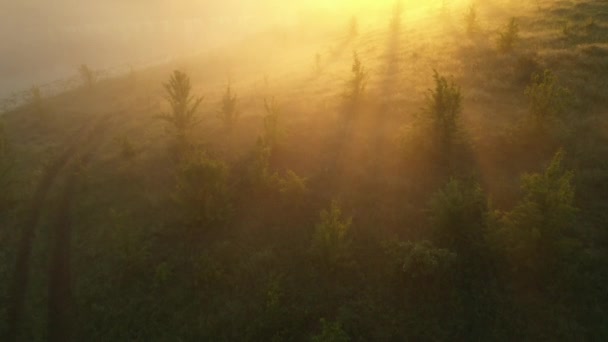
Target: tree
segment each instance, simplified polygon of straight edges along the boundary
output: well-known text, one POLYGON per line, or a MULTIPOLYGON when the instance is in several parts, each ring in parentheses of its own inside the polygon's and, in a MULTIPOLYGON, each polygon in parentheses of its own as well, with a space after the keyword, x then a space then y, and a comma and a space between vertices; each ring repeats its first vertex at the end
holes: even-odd
POLYGON ((226 91, 222 99, 221 107, 218 113, 219 120, 221 120, 225 130, 229 133, 232 132, 240 116, 240 113, 238 109, 238 100, 237 95, 233 93, 231 85, 229 84, 226 89, 226 91))
POLYGON ((512 51, 519 40, 519 26, 515 18, 511 18, 509 22, 503 30, 503 31, 499 33, 498 48, 500 52, 507 53, 512 51))
POLYGON ((168 83, 163 83, 166 93, 166 98, 169 103, 172 111, 168 113, 161 114, 160 118, 170 124, 175 131, 179 149, 186 148, 188 138, 187 134, 198 122, 196 116, 198 108, 203 100, 203 97, 196 98, 190 94, 192 89, 189 76, 180 71, 176 70, 173 73, 168 83))
POLYGON ((445 158, 449 158, 452 151, 452 147, 460 137, 460 116, 462 112, 462 96, 460 88, 453 81, 449 82, 435 70, 434 73, 435 89, 428 92, 426 102, 426 107, 425 111, 430 121, 440 148, 440 152, 445 158))
POLYGON ((555 120, 559 120, 559 118, 564 112, 570 95, 568 90, 559 84, 554 74, 549 69, 541 73, 534 73, 531 84, 526 88, 525 92, 530 104, 530 114, 535 128, 544 129, 548 123, 555 120))
POLYGON ((500 240, 504 241, 506 250, 512 261, 513 268, 526 282, 530 281, 538 285, 542 282, 551 279, 550 275, 560 267, 560 260, 572 252, 578 245, 577 240, 570 237, 574 226, 577 210, 574 204, 574 187, 572 183, 573 173, 565 169, 563 165, 563 151, 558 151, 544 173, 523 175, 521 188, 523 197, 517 206, 502 218, 503 228, 500 240))
POLYGON ((479 25, 477 12, 477 8, 475 4, 471 4, 473 5, 470 5, 465 15, 465 25, 466 33, 470 36, 474 35, 479 29, 479 25))
POLYGON ((283 132, 279 126, 280 112, 279 106, 274 98, 270 99, 272 100, 264 99, 264 106, 266 113, 264 117, 264 129, 263 134, 261 138, 261 142, 272 151, 279 143, 283 136, 283 132))
POLYGON ((312 248, 313 254, 330 269, 343 264, 350 258, 350 246, 351 242, 350 235, 350 229, 352 222, 352 218, 344 218, 341 208, 336 201, 333 201, 328 209, 321 212, 320 216, 321 220, 317 225, 313 235, 312 248))
POLYGON ((356 50, 353 54, 353 62, 351 70, 352 76, 350 80, 347 85, 347 91, 345 95, 347 106, 347 110, 351 112, 351 115, 357 109, 364 96, 367 84, 368 73, 362 63, 356 50))
POLYGON ((97 81, 97 73, 87 65, 86 64, 82 64, 79 69, 80 76, 84 86, 89 89, 93 88, 93 87, 97 81))
POLYGON ((488 205, 484 194, 479 185, 452 179, 447 185, 434 196, 431 202, 431 218, 433 233, 433 240, 438 246, 452 250, 460 254, 469 254, 476 251, 485 244, 484 239, 486 222, 488 211, 488 205))
POLYGON ((184 215, 183 219, 190 226, 194 228, 205 228, 208 230, 216 227, 226 222, 232 211, 227 180, 228 176, 228 170, 226 165, 219 161, 211 159, 202 153, 198 153, 182 161, 178 171, 175 198, 180 210, 182 210, 184 215))

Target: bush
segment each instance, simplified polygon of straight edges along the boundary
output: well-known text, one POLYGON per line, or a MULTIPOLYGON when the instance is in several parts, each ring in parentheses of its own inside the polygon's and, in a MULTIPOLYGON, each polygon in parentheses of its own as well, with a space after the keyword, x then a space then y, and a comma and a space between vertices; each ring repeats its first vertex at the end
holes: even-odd
POLYGON ((511 18, 511 19, 502 32, 499 33, 498 48, 500 52, 505 53, 512 52, 515 46, 520 39, 519 34, 519 26, 515 18, 511 18))

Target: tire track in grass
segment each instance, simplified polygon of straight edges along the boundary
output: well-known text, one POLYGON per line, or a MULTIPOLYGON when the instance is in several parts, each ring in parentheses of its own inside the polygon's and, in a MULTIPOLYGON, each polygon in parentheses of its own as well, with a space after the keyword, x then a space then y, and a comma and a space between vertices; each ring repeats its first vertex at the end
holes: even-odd
POLYGON ((69 140, 73 142, 68 145, 62 154, 48 166, 34 193, 30 206, 27 210, 22 226, 21 237, 19 241, 16 259, 13 274, 13 283, 9 290, 9 305, 7 315, 7 328, 6 335, 3 340, 8 342, 17 341, 20 331, 24 310, 25 298, 29 281, 30 267, 30 262, 32 251, 32 246, 35 236, 36 228, 39 224, 46 199, 53 185, 61 172, 77 152, 90 141, 95 131, 106 123, 112 114, 103 116, 94 122, 86 124, 69 140))
POLYGON ((75 195, 82 179, 81 168, 90 163, 96 148, 101 142, 108 125, 101 125, 92 134, 91 142, 87 148, 74 162, 70 167, 65 185, 62 191, 53 227, 53 241, 48 241, 52 248, 49 272, 48 295, 49 299, 48 316, 48 340, 52 342, 62 342, 71 340, 71 290, 72 274, 71 270, 72 220, 70 214, 75 195))

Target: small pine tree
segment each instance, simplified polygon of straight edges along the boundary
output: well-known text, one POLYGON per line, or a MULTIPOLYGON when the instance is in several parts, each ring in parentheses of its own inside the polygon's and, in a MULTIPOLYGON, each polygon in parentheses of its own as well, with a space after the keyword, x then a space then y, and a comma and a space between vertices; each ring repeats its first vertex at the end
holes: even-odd
POLYGON ((221 107, 218 113, 219 120, 221 120, 225 130, 229 133, 232 132, 239 118, 240 114, 238 107, 238 100, 237 95, 233 93, 231 85, 229 84, 226 89, 226 91, 222 99, 221 107))
POLYGON ((97 81, 97 73, 87 65, 86 64, 82 64, 79 69, 80 76, 84 86, 89 89, 93 88, 95 84, 97 81))
POLYGON ((465 26, 466 32, 469 36, 471 36, 478 32, 479 28, 479 25, 477 12, 477 8, 475 4, 471 4, 473 5, 470 5, 466 13, 464 18, 465 22, 465 26))
POLYGON ((196 115, 198 108, 203 100, 203 97, 196 98, 190 94, 192 89, 189 76, 182 72, 175 70, 168 83, 164 83, 164 87, 166 92, 166 98, 171 107, 171 112, 167 113, 161 114, 160 118, 170 124, 175 131, 178 144, 180 148, 184 148, 187 144, 187 134, 189 130, 196 125, 198 121, 196 115))
POLYGON ((511 18, 509 22, 504 29, 499 35, 498 43, 498 47, 499 51, 504 53, 508 53, 512 51, 519 40, 519 26, 515 18, 511 18))

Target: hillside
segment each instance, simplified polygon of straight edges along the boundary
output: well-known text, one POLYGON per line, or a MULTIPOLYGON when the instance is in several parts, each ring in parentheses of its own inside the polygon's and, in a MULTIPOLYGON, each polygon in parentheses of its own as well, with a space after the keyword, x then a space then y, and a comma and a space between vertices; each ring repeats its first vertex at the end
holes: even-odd
POLYGON ((400 11, 388 5, 384 18, 328 25, 269 30, 222 49, 86 84, 56 95, 33 94, 25 104, 0 115, 0 326, 1 340, 202 341, 607 340, 608 332, 608 206, 608 2, 587 0, 486 1, 471 10, 464 1, 400 11), (195 112, 197 122, 180 131, 175 118, 165 83, 179 79, 178 69, 190 78, 192 98, 205 97, 195 112), (222 123, 228 85, 236 98, 237 121, 231 126, 222 123))

